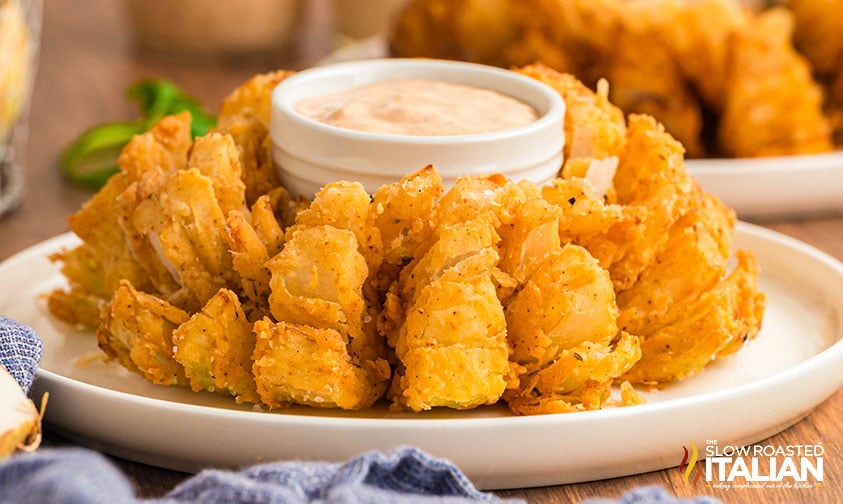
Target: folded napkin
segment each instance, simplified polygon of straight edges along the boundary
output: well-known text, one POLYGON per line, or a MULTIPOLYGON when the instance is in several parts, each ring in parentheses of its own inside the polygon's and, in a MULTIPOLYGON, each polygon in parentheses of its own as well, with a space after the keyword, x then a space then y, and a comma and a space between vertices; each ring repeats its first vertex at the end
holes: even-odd
MULTIPOLYGON (((516 500, 504 500, 493 494, 477 490, 465 475, 449 461, 433 457, 414 447, 401 447, 390 453, 366 452, 344 463, 289 461, 260 464, 240 471, 208 469, 186 480, 160 499, 145 500, 137 498, 131 482, 108 458, 98 452, 81 448, 42 448, 32 453, 20 453, 0 462, 0 504, 55 503, 82 504, 111 503, 197 503, 212 502, 268 504, 276 503, 365 504, 372 503, 445 504, 523 502, 516 500)), ((41 341, 31 329, 0 314, 0 360, 26 391, 30 388, 43 351, 41 341)), ((676 499, 660 487, 643 487, 632 490, 618 499, 599 499, 585 502, 592 504, 714 504, 721 502, 709 497, 676 499)))

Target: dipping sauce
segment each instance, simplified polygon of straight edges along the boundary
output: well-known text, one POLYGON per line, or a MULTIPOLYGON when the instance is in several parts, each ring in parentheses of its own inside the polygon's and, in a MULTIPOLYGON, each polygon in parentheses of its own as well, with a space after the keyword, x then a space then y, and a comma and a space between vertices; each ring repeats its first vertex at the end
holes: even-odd
POLYGON ((412 79, 397 79, 382 81, 332 94, 313 97, 302 100, 295 105, 296 112, 323 123, 347 129, 376 133, 424 136, 463 135, 497 131, 525 125, 538 120, 538 113, 533 107, 521 101, 493 90, 436 80, 412 79))

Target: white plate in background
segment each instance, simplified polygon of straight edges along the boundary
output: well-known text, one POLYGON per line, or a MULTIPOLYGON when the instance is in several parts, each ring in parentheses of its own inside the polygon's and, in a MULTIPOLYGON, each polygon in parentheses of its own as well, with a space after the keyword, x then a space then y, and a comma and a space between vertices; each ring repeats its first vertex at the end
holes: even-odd
POLYGON ((526 417, 511 416, 502 406, 466 411, 436 411, 428 414, 390 413, 384 405, 355 414, 298 407, 270 413, 235 404, 229 397, 180 388, 156 386, 112 363, 83 361, 98 352, 94 333, 76 329, 50 316, 43 295, 65 284, 57 266, 46 259, 51 253, 79 242, 67 233, 32 247, 0 263, 0 313, 32 326, 45 342, 45 353, 32 391, 33 398, 50 392, 45 424, 80 444, 128 459, 172 469, 192 472, 207 467, 238 467, 271 460, 296 459, 344 461, 366 450, 387 451, 400 445, 414 445, 435 456, 451 459, 481 489, 542 486, 605 479, 677 466, 689 441, 703 447, 706 440, 715 439, 724 444, 750 443, 765 439, 799 420, 843 385, 843 264, 794 238, 740 222, 735 237, 735 247, 754 249, 761 267, 760 286, 769 299, 761 334, 736 354, 715 362, 697 376, 646 395, 648 404, 588 412, 526 417))
POLYGON ((758 158, 728 159, 695 159, 686 161, 687 170, 701 185, 705 190, 717 196, 736 211, 741 219, 762 221, 766 220, 818 215, 843 211, 843 151, 822 154, 758 158))

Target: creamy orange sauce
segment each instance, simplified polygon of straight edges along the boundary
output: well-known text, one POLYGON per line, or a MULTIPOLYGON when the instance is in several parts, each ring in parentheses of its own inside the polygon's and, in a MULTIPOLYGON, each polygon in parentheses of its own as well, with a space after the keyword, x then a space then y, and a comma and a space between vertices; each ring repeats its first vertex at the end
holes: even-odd
POLYGON ((318 121, 342 128, 367 132, 406 135, 461 135, 496 131, 525 125, 537 120, 538 114, 534 108, 519 100, 492 90, 435 80, 413 79, 397 79, 382 81, 332 94, 313 97, 298 102, 294 107, 297 112, 318 121))

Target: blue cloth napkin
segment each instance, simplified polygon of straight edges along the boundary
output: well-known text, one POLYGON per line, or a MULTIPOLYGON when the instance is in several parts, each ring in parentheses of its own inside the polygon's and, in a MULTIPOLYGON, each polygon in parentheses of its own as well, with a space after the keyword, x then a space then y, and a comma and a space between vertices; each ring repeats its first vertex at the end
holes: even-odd
MULTIPOLYGON (((215 502, 255 504, 352 504, 404 503, 411 504, 450 504, 524 502, 519 500, 503 500, 490 493, 479 492, 451 463, 430 456, 413 447, 402 447, 387 456, 373 451, 362 454, 343 464, 314 462, 279 462, 257 465, 241 471, 206 470, 190 478, 159 499, 143 500, 136 498, 131 484, 112 463, 99 453, 79 448, 44 449, 35 453, 17 455, 0 467, 0 504, 38 504, 61 503, 72 504, 125 503, 178 504, 215 502)), ((586 500, 581 504, 716 504, 721 501, 708 497, 677 499, 660 487, 641 487, 628 492, 619 499, 586 500)))
POLYGON ((57 502, 72 504, 121 503, 200 503, 209 502, 277 504, 323 503, 328 504, 366 504, 401 502, 420 504, 500 503, 505 501, 489 493, 480 492, 450 463, 429 456, 414 447, 404 447, 387 456, 373 451, 362 454, 345 463, 297 462, 280 462, 257 465, 241 471, 206 470, 190 478, 159 499, 149 500, 137 499, 131 484, 112 463, 99 453, 79 448, 44 449, 34 453, 17 455, 8 462, 0 465, 0 504, 50 503, 57 502))
MULTIPOLYGON (((188 479, 159 499, 139 499, 127 477, 106 457, 98 452, 81 448, 42 448, 32 453, 19 453, 0 462, 0 504, 55 503, 81 504, 114 503, 157 503, 166 504, 214 502, 268 504, 367 504, 371 503, 448 504, 523 502, 502 499, 493 494, 477 490, 464 474, 449 461, 433 457, 414 447, 402 447, 389 454, 366 452, 344 463, 289 461, 260 464, 240 471, 206 470, 188 479)), ((26 391, 31 385, 44 348, 39 337, 27 326, 0 315, 0 360, 26 391)), ((689 499, 677 499, 660 487, 641 487, 627 493, 618 499, 601 499, 586 501, 582 504, 716 504, 721 501, 706 496, 689 499)))
POLYGON ((36 368, 40 362, 43 352, 43 345, 41 340, 33 330, 27 326, 0 314, 0 363, 18 382, 23 390, 27 392, 32 384, 36 368))

